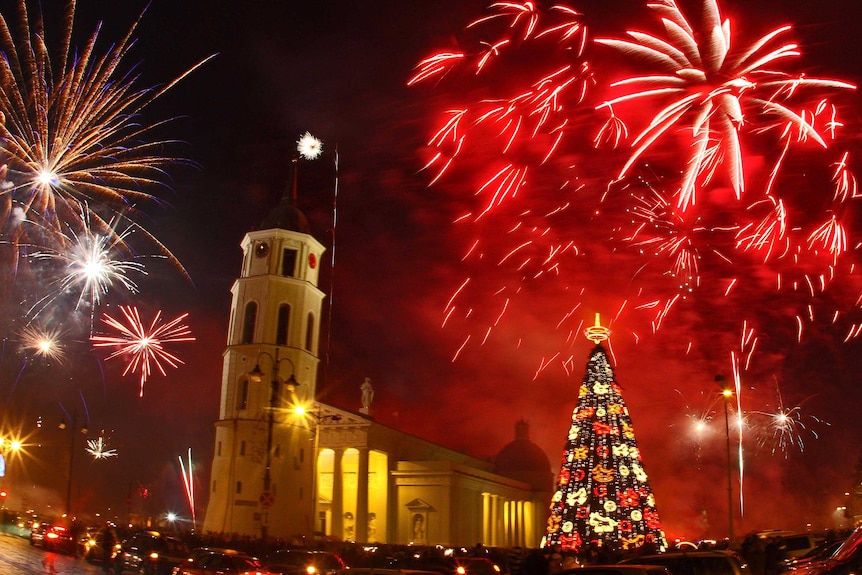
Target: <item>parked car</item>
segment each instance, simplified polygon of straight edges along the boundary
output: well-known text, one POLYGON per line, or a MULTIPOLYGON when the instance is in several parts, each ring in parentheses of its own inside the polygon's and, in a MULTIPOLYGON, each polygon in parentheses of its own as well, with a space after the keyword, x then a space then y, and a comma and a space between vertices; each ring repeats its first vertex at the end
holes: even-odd
POLYGON ((657 555, 651 555, 634 557, 621 561, 620 564, 656 565, 661 565, 667 568, 671 575, 747 575, 748 571, 747 566, 736 553, 728 551, 694 551, 690 552, 673 552, 657 555))
POLYGON ((805 555, 817 547, 817 542, 811 534, 795 534, 791 535, 786 535, 778 537, 778 542, 782 549, 786 558, 790 559, 800 557, 805 555))
POLYGON ((45 532, 48 526, 47 524, 34 521, 31 525, 29 538, 30 546, 41 547, 44 540, 45 532))
POLYGON ((671 575, 665 566, 659 565, 616 564, 610 565, 590 565, 579 568, 560 571, 555 575, 671 575))
POLYGON ((414 569, 386 568, 364 567, 359 567, 340 570, 335 575, 439 575, 439 573, 435 571, 429 571, 414 569))
POLYGON ((499 565, 487 558, 475 557, 458 557, 453 558, 454 564, 454 575, 500 575, 502 571, 499 565))
POLYGON ((231 549, 208 548, 193 551, 189 559, 174 570, 173 575, 253 575, 268 575, 257 558, 231 549))
POLYGON ((263 567, 271 572, 280 575, 333 575, 339 570, 343 569, 347 566, 338 555, 329 552, 293 549, 285 549, 276 551, 262 560, 263 567))
POLYGON ((798 557, 787 559, 785 562, 788 570, 794 570, 802 568, 814 562, 822 561, 829 558, 833 557, 844 543, 844 539, 839 539, 834 541, 825 541, 804 555, 798 557))
POLYGON ((41 547, 46 550, 73 555, 77 552, 77 543, 71 532, 64 527, 59 525, 52 525, 44 523, 38 524, 35 522, 31 528, 30 539, 30 544, 37 547, 41 547))
MULTIPOLYGON (((103 539, 105 534, 103 529, 92 529, 87 532, 82 543, 81 556, 90 563, 100 563, 105 560, 104 555, 103 539)), ((111 556, 106 559, 111 562, 122 550, 122 544, 117 538, 116 534, 112 534, 114 542, 111 556)))
POLYGON ((812 562, 793 571, 793 575, 852 575, 862 570, 862 527, 856 529, 830 558, 812 562))
POLYGON ((164 535, 156 531, 144 531, 136 534, 122 544, 121 548, 115 559, 115 570, 118 574, 129 571, 145 575, 171 575, 174 568, 182 564, 189 556, 190 552, 188 548, 183 542, 176 538, 164 535))

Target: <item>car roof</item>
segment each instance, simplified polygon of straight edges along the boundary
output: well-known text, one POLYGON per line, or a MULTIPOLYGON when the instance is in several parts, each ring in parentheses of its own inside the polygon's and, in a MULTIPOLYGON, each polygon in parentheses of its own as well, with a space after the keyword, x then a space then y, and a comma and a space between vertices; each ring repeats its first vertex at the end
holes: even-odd
POLYGON ((360 567, 356 568, 342 569, 336 572, 336 575, 441 575, 436 571, 413 569, 381 568, 365 567, 360 567))
POLYGON ((667 569, 664 565, 647 564, 613 564, 611 565, 590 565, 578 568, 562 570, 557 573, 557 575, 576 575, 582 573, 591 573, 595 575, 605 574, 610 575, 634 575, 637 573, 650 573, 654 575, 665 574, 669 573, 667 569))
POLYGON ((201 547, 193 549, 194 552, 203 553, 217 553, 221 554, 230 555, 251 556, 249 554, 238 550, 229 548, 207 547, 201 547))

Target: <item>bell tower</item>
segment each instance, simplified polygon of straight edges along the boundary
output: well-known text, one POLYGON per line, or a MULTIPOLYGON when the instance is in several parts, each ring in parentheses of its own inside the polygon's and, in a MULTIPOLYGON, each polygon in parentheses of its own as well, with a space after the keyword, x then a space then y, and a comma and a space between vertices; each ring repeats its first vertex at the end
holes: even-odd
POLYGON ((202 528, 204 532, 233 533, 258 537, 286 537, 312 532, 313 446, 307 428, 294 424, 292 407, 315 399, 319 359, 318 344, 324 294, 318 287, 321 257, 326 248, 311 235, 308 220, 296 206, 295 177, 293 186, 257 230, 246 233, 241 243, 243 254, 241 271, 233 286, 227 346, 223 354, 223 373, 207 512, 202 528))

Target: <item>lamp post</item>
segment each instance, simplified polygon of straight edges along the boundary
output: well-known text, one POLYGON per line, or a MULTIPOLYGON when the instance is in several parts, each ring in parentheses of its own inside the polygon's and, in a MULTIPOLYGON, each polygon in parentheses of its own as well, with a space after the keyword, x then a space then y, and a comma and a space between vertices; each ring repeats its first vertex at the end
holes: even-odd
POLYGON ((276 347, 275 357, 267 352, 259 352, 255 366, 249 375, 257 382, 261 382, 264 374, 260 367, 260 357, 269 357, 272 363, 272 368, 268 418, 267 423, 267 436, 265 458, 265 466, 263 482, 263 489, 260 499, 261 506, 265 508, 261 524, 261 536, 265 541, 268 536, 268 508, 271 504, 273 497, 271 491, 271 468, 274 415, 279 398, 279 383, 278 376, 280 362, 287 361, 291 367, 291 373, 286 383, 286 388, 289 393, 293 393, 299 384, 295 377, 295 366, 289 358, 279 358, 279 351, 276 347))
POLYGON ((732 467, 731 444, 729 428, 729 405, 731 397, 733 397, 733 391, 727 386, 725 378, 721 375, 715 375, 715 381, 722 385, 722 394, 724 401, 724 411, 726 431, 727 471, 728 509, 728 530, 729 544, 732 544, 733 538, 733 501, 732 478, 732 467))
MULTIPOLYGON (((71 427, 69 430, 69 461, 67 478, 66 501, 65 510, 68 520, 71 521, 72 517, 71 501, 72 497, 72 491, 73 471, 76 436, 74 432, 77 428, 77 410, 72 414, 71 427)), ((62 420, 58 425, 59 429, 64 430, 68 427, 65 421, 62 420)), ((84 425, 80 429, 81 434, 85 434, 89 431, 84 425)))

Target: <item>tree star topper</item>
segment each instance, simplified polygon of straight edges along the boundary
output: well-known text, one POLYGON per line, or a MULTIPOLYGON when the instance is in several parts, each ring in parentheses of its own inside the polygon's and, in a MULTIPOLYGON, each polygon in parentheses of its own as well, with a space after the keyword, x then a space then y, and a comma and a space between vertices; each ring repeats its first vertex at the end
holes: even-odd
POLYGON ((609 338, 610 334, 610 330, 606 327, 602 326, 600 322, 600 313, 595 313, 595 325, 586 328, 584 333, 586 338, 592 341, 597 345, 609 338))

